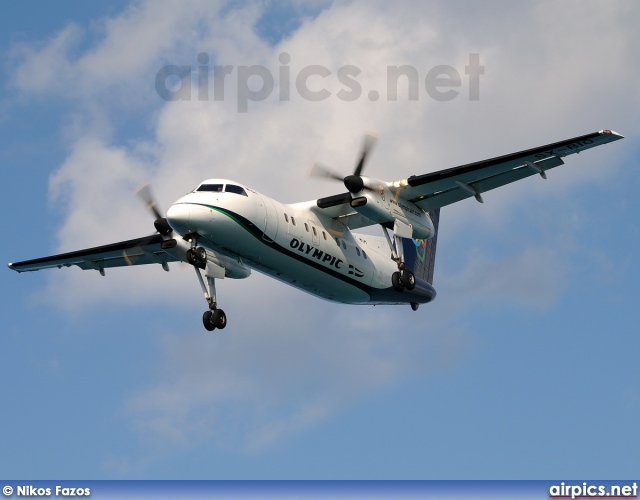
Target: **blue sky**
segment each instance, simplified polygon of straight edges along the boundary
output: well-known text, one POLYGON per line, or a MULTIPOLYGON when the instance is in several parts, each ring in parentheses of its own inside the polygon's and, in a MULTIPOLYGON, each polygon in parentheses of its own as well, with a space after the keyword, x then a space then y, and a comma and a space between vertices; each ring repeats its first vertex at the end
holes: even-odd
POLYGON ((255 274, 245 281, 223 280, 217 289, 230 323, 224 333, 206 334, 199 319, 205 307, 196 278, 184 267, 114 270, 105 276, 73 269, 23 274, 3 271, 2 410, 0 472, 6 478, 393 479, 492 479, 633 477, 637 472, 640 410, 637 266, 639 158, 637 119, 640 39, 633 21, 639 14, 636 2, 610 2, 605 6, 566 2, 484 3, 482 10, 457 2, 342 2, 238 4, 193 1, 187 8, 172 2, 61 2, 54 6, 23 2, 4 6, 0 22, 0 159, 5 177, 1 187, 5 242, 0 251, 5 263, 146 235, 153 231, 152 221, 132 192, 143 181, 151 181, 163 209, 205 177, 231 177, 286 203, 335 194, 335 186, 304 178, 313 159, 350 171, 365 129, 381 136, 368 168, 371 175, 391 179, 438 170, 609 128, 625 134, 625 140, 570 157, 544 181, 536 177, 485 195, 484 205, 469 200, 443 210, 435 278, 438 300, 414 313, 409 308, 355 307, 327 303, 255 274), (359 66, 363 97, 350 103, 337 99, 338 81, 325 80, 333 95, 324 101, 278 100, 278 80, 273 95, 239 114, 234 72, 224 101, 164 101, 154 92, 155 73, 166 64, 197 66, 197 54, 207 51, 213 64, 263 65, 278 75, 280 53, 290 53, 292 76, 311 63, 325 66, 335 73, 346 64, 359 66), (422 90, 417 102, 401 91, 397 102, 367 100, 367 90, 383 88, 385 67, 406 64, 416 67, 422 79, 433 66, 447 64, 464 76, 457 99, 437 103, 422 90), (485 72, 480 81, 480 101, 468 100, 464 67, 471 53, 479 53, 485 72))

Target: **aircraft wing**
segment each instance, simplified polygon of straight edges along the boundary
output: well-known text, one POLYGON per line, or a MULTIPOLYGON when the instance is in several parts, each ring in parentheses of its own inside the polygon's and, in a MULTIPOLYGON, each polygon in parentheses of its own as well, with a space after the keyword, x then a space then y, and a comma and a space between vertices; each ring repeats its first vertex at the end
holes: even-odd
POLYGON ((175 248, 175 240, 164 240, 160 234, 150 236, 72 252, 36 259, 8 264, 9 268, 19 272, 36 271, 40 269, 70 267, 75 265, 84 270, 96 270, 103 274, 106 268, 148 264, 161 264, 165 270, 169 270, 166 263, 180 260, 176 256, 169 253, 171 248, 175 248))
POLYGON ((569 139, 559 142, 511 154, 409 178, 394 182, 392 187, 399 191, 398 196, 413 202, 425 211, 436 209, 473 196, 482 201, 481 194, 485 192, 532 175, 540 175, 546 178, 545 171, 563 164, 562 157, 624 138, 623 136, 608 129, 569 139))

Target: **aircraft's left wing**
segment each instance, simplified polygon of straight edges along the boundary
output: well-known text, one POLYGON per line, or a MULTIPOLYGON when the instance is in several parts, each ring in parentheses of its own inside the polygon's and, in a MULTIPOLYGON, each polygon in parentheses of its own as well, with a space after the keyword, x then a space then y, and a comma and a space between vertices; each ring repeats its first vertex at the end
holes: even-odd
POLYGON ((75 265, 84 270, 96 270, 104 275, 104 269, 108 268, 135 265, 152 264, 161 264, 165 270, 169 270, 168 263, 180 260, 170 250, 176 246, 176 240, 164 240, 160 234, 150 236, 72 252, 36 259, 8 264, 9 268, 19 272, 36 271, 40 269, 70 267, 75 265))
POLYGON ((482 201, 482 193, 532 175, 540 175, 546 178, 545 171, 563 164, 562 157, 624 138, 619 134, 608 129, 536 148, 465 165, 418 176, 414 176, 392 183, 399 197, 413 202, 425 211, 436 209, 473 196, 479 201, 482 201))

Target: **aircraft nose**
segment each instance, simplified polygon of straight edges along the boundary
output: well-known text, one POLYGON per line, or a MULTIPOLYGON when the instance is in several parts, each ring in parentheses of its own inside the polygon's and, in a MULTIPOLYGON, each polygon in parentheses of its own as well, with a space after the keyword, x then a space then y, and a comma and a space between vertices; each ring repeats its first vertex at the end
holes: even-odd
POLYGON ((169 224, 176 232, 180 233, 188 230, 188 225, 190 218, 190 209, 188 204, 179 203, 171 206, 167 213, 167 220, 169 224))

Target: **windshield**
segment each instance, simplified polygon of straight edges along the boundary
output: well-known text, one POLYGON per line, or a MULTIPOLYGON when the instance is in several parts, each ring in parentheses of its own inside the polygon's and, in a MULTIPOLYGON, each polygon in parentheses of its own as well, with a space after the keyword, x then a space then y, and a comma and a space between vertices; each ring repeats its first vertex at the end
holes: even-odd
POLYGON ((243 188, 239 186, 235 185, 227 184, 225 190, 225 192, 227 192, 239 194, 244 196, 248 196, 243 188))
POLYGON ((222 192, 223 190, 223 184, 202 184, 195 190, 198 191, 207 191, 222 192))
POLYGON ((215 192, 224 192, 237 194, 245 196, 248 196, 245 190, 241 186, 230 184, 226 184, 226 186, 223 184, 205 184, 201 184, 195 191, 198 192, 204 191, 215 192))

